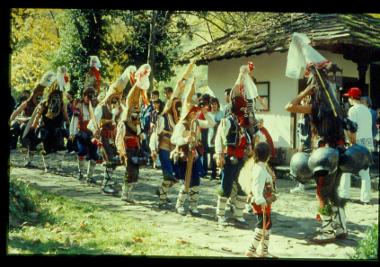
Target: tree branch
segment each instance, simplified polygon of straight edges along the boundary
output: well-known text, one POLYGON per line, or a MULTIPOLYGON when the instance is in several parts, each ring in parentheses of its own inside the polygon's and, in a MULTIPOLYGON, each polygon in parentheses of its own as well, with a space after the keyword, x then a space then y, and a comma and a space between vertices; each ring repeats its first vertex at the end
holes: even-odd
POLYGON ((214 41, 214 39, 211 32, 209 25, 209 24, 207 21, 206 23, 208 30, 210 36, 212 41, 214 41))
POLYGON ((59 30, 57 26, 56 25, 57 24, 55 19, 54 15, 50 9, 49 12, 49 13, 53 20, 55 25, 57 35, 59 41, 60 37, 59 30))

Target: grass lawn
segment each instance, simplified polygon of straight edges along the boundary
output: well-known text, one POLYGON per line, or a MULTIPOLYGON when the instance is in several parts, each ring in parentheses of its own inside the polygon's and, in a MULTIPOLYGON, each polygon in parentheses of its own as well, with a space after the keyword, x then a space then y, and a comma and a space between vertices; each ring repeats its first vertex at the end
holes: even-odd
MULTIPOLYGON (((65 197, 50 194, 44 191, 40 191, 30 186, 21 185, 29 198, 35 203, 37 212, 33 212, 35 218, 29 220, 23 213, 23 222, 19 221, 16 227, 11 221, 8 236, 7 253, 11 254, 76 255, 121 255, 152 256, 207 256, 207 251, 183 240, 176 239, 159 232, 159 228, 140 220, 129 218, 127 214, 122 212, 104 210, 92 205, 77 202, 65 197)), ((10 221, 14 217, 10 211, 10 221)))

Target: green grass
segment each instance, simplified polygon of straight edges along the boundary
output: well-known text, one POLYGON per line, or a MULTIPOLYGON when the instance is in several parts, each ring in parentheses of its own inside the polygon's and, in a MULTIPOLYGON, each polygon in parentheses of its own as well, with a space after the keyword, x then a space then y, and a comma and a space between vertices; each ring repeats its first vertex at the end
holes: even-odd
POLYGON ((361 240, 358 247, 356 248, 355 253, 352 257, 352 259, 371 259, 378 260, 378 224, 376 224, 371 227, 371 228, 367 230, 365 237, 361 240))
MULTIPOLYGON (((169 236, 160 233, 158 228, 139 220, 128 217, 126 213, 118 211, 108 211, 89 204, 79 203, 65 197, 53 195, 47 192, 30 187, 22 187, 21 194, 30 199, 30 204, 39 214, 36 221, 31 220, 26 216, 22 217, 25 221, 16 226, 9 227, 8 236, 8 254, 31 254, 76 255, 80 254, 91 255, 114 255, 179 256, 208 256, 205 251, 187 242, 181 242, 169 236)), ((10 215, 15 212, 10 210, 10 215)))

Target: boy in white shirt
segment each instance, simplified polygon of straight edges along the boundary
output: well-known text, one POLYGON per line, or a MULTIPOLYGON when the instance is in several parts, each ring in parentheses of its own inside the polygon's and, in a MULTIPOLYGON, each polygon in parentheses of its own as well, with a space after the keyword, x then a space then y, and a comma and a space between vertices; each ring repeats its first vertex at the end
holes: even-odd
POLYGON ((253 211, 257 217, 257 224, 254 233, 254 237, 249 249, 245 254, 247 257, 268 257, 269 255, 268 251, 270 231, 272 225, 271 216, 270 218, 271 204, 277 199, 273 193, 273 182, 272 177, 267 170, 266 163, 270 157, 270 147, 266 142, 262 142, 255 145, 254 152, 254 157, 255 163, 252 169, 252 184, 251 188, 252 192, 252 198, 251 203, 253 211), (261 254, 256 253, 260 242, 261 246, 261 254))
MULTIPOLYGON (((348 102, 353 106, 349 109, 348 114, 349 119, 358 124, 358 129, 356 134, 348 133, 349 141, 351 145, 356 143, 365 146, 371 153, 374 149, 372 131, 372 117, 370 112, 368 108, 360 102, 361 91, 358 87, 354 87, 349 89, 347 93, 343 95, 348 97, 348 102)), ((360 203, 366 205, 370 204, 371 196, 371 183, 369 171, 369 167, 365 170, 361 170, 359 174, 362 181, 361 188, 360 203)), ((339 193, 342 198, 350 199, 350 196, 351 174, 349 173, 343 173, 340 182, 340 189, 339 193)))

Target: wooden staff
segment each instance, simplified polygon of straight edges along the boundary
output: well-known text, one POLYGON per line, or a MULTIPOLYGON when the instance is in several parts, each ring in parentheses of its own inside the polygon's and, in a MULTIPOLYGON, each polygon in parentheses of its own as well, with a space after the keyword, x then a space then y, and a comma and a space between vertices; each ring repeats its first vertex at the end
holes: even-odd
POLYGON ((262 237, 263 241, 265 239, 266 229, 266 205, 264 205, 262 206, 263 214, 263 233, 262 237))
POLYGON ((191 122, 190 127, 190 135, 194 137, 194 139, 193 141, 189 143, 189 151, 187 157, 187 161, 185 177, 185 192, 189 192, 188 191, 190 187, 190 183, 192 174, 192 168, 194 160, 195 155, 195 151, 197 124, 197 120, 195 119, 191 122))
MULTIPOLYGON (((89 103, 89 112, 91 119, 92 120, 96 130, 99 134, 100 136, 100 129, 97 123, 94 113, 91 101, 89 103)), ((109 162, 108 154, 107 153, 103 145, 104 144, 97 144, 105 158, 106 162, 109 162)))

